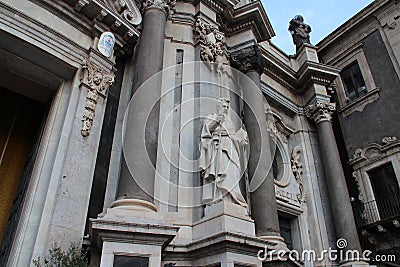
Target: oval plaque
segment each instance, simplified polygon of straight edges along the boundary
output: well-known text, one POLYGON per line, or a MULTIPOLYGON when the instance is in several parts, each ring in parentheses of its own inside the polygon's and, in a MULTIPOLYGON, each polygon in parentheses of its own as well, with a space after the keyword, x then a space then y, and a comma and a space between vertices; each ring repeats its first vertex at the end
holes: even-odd
POLYGON ((109 32, 104 32, 100 37, 98 44, 98 49, 101 54, 107 57, 109 57, 112 55, 114 46, 115 44, 115 37, 113 33, 109 32))

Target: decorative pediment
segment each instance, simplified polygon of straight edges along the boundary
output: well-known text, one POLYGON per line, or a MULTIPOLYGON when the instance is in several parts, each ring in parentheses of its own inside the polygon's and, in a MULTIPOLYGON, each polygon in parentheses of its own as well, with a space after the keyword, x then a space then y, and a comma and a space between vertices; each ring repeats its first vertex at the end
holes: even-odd
POLYGON ((400 151, 400 140, 392 136, 388 136, 390 137, 385 137, 381 140, 382 144, 372 143, 368 145, 363 148, 357 148, 354 153, 353 158, 348 162, 356 169, 357 169, 370 163, 378 160, 388 156, 399 151, 400 151))

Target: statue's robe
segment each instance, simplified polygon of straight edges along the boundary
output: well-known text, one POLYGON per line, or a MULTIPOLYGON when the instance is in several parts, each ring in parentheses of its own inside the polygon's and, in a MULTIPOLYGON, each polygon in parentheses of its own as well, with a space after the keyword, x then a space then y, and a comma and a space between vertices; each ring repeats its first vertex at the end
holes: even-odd
POLYGON ((247 208, 247 204, 240 190, 239 184, 242 174, 239 154, 241 145, 247 145, 247 133, 242 129, 236 132, 233 124, 228 116, 221 124, 216 123, 217 114, 209 114, 204 122, 201 137, 201 142, 200 147, 201 153, 199 166, 204 180, 202 203, 209 204, 216 200, 228 197, 233 202, 247 208), (213 184, 216 179, 216 186, 213 184))

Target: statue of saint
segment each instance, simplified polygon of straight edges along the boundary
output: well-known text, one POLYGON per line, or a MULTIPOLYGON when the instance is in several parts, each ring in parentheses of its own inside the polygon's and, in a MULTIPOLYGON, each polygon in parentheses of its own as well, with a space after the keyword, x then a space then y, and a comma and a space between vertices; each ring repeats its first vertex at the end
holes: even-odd
POLYGON ((247 204, 240 190, 239 184, 243 171, 241 173, 240 156, 244 157, 247 161, 246 152, 248 144, 247 132, 242 128, 236 131, 233 123, 229 115, 229 100, 225 99, 219 99, 218 114, 213 113, 208 115, 204 121, 201 137, 201 144, 200 168, 204 181, 202 202, 209 205, 222 200, 226 200, 247 208, 247 204))
POLYGON ((311 31, 311 27, 308 25, 304 23, 304 19, 301 15, 297 15, 290 21, 288 31, 292 34, 293 42, 296 46, 296 50, 297 52, 304 42, 310 44, 310 38, 309 34, 311 31))

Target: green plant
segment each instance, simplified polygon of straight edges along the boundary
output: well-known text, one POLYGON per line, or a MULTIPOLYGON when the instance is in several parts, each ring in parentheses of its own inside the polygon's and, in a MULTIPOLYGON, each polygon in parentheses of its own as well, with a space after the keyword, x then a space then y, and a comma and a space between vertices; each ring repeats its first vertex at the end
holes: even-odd
POLYGON ((46 258, 42 261, 40 257, 33 261, 34 267, 89 267, 86 256, 86 252, 77 245, 75 244, 71 244, 67 251, 63 251, 57 244, 53 244, 49 252, 50 253, 49 258, 46 258))

